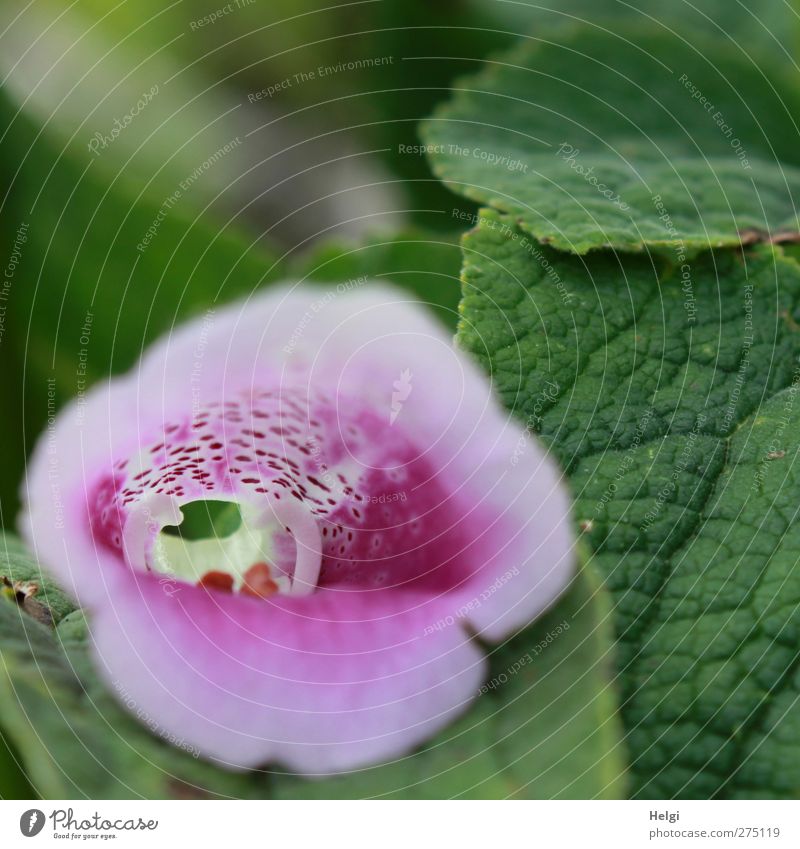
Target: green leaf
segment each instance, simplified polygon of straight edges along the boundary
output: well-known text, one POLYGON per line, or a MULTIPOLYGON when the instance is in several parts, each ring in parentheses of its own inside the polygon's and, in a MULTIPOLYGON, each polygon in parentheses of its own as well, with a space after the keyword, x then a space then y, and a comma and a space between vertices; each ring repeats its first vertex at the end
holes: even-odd
MULTIPOLYGON (((195 758, 184 750, 168 745, 146 730, 158 727, 146 716, 137 718, 136 704, 124 710, 99 680, 92 665, 87 624, 80 610, 67 615, 54 632, 25 615, 18 606, 0 597, 0 640, 5 664, 0 675, 0 714, 36 791, 45 798, 127 798, 133 796, 156 798, 223 796, 247 798, 351 798, 394 796, 401 798, 557 798, 618 797, 624 794, 625 763, 611 675, 609 600, 587 569, 577 575, 569 591, 547 615, 491 653, 492 677, 467 713, 421 751, 392 763, 324 781, 308 780, 277 772, 230 773, 195 758)), ((125 702, 124 689, 117 696, 125 702)))
POLYGON ((503 216, 484 211, 480 227, 465 237, 463 317, 457 340, 488 368, 506 404, 546 440, 571 476, 577 521, 613 596, 623 690, 623 716, 631 749, 634 792, 641 797, 794 796, 800 787, 798 640, 800 636, 800 597, 796 579, 800 547, 798 457, 800 442, 799 356, 800 266, 772 247, 704 254, 683 269, 662 258, 601 253, 582 258, 540 247, 503 216))
POLYGON ((36 591, 32 597, 47 608, 50 620, 55 624, 76 609, 76 605, 40 567, 27 550, 14 536, 0 533, 0 583, 5 579, 11 583, 17 583, 25 585, 35 585, 36 591))
POLYGON ((28 799, 34 797, 34 793, 23 770, 19 756, 11 745, 7 737, 0 727, 0 799, 28 799))
POLYGON ((180 525, 163 527, 162 532, 168 535, 182 538, 189 541, 193 541, 216 538, 221 539, 230 536, 241 527, 242 521, 241 511, 238 503, 227 501, 200 500, 184 504, 181 509, 183 516, 180 525))
POLYGON ((434 172, 454 191, 509 214, 534 237, 562 249, 581 254, 605 246, 640 251, 644 245, 682 248, 685 252, 768 238, 798 238, 797 201, 800 195, 800 133, 793 117, 800 113, 800 91, 793 66, 746 52, 736 44, 670 35, 653 27, 616 27, 612 30, 586 27, 560 31, 556 42, 530 37, 510 52, 489 62, 479 75, 462 80, 450 101, 422 126, 434 172))

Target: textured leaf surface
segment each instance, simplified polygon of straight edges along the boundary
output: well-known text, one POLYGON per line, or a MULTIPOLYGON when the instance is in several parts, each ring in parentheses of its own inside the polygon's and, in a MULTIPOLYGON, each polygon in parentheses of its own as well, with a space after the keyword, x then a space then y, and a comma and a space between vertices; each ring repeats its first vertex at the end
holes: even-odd
MULTIPOLYGON (((391 795, 403 798, 488 797, 566 798, 619 797, 625 794, 625 761, 614 690, 608 682, 612 673, 610 607, 604 593, 586 572, 578 576, 566 596, 542 619, 492 653, 492 679, 466 715, 419 752, 391 764, 328 780, 312 782, 276 772, 228 773, 157 739, 146 728, 158 729, 148 716, 135 718, 99 683, 91 665, 86 623, 79 610, 65 617, 53 633, 21 612, 17 606, 0 597, 0 636, 4 663, 0 670, 0 708, 9 734, 22 755, 27 773, 37 792, 47 798, 101 798, 141 796, 152 798, 227 796, 250 798, 356 798, 391 795)), ((125 702, 125 692, 115 694, 125 702)))
POLYGON ((486 211, 479 227, 465 238, 464 301, 458 341, 487 366, 506 404, 547 440, 571 476, 578 522, 614 597, 624 718, 631 751, 635 793, 643 797, 794 796, 800 787, 800 711, 798 559, 800 555, 798 456, 800 425, 797 364, 800 351, 800 267, 771 247, 703 254, 691 264, 688 277, 665 259, 604 253, 581 258, 542 248, 498 214, 486 211))
POLYGON ((581 253, 607 245, 636 251, 646 245, 684 245, 687 249, 739 244, 763 231, 785 238, 797 235, 796 199, 800 196, 800 135, 794 119, 800 112, 796 79, 790 65, 750 56, 734 43, 679 39, 650 28, 583 28, 561 31, 556 41, 531 37, 510 52, 488 62, 484 72, 461 81, 453 98, 422 127, 434 172, 455 191, 514 216, 530 234, 561 249, 581 253))

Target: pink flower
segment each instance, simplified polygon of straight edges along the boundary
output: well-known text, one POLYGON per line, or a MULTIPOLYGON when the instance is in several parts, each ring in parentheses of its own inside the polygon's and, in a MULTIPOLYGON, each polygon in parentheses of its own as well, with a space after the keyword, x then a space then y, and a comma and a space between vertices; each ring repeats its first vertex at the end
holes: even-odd
POLYGON ((222 764, 242 768, 277 762, 304 774, 341 771, 404 754, 451 721, 476 695, 488 669, 479 639, 497 642, 538 616, 570 581, 572 562, 568 500, 558 472, 538 443, 500 408, 484 375, 457 349, 427 311, 395 290, 372 284, 355 291, 302 287, 274 289, 191 322, 154 344, 131 373, 98 386, 59 414, 34 451, 23 493, 26 507, 21 527, 40 558, 88 611, 98 669, 112 687, 158 734, 182 741, 222 764), (190 541, 161 531, 182 521, 181 507, 193 501, 235 501, 243 521, 231 537, 190 541))

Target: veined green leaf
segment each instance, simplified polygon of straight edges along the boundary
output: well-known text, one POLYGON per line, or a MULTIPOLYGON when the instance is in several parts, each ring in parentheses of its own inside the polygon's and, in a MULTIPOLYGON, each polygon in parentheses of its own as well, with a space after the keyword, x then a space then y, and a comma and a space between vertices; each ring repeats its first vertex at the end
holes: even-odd
POLYGON ((487 367, 506 404, 546 440, 571 476, 577 521, 614 598, 625 725, 631 750, 634 792, 642 797, 795 796, 800 785, 798 641, 800 622, 797 564, 800 559, 798 452, 800 445, 800 333, 800 267, 771 246, 703 254, 687 265, 664 257, 600 253, 581 258, 542 247, 502 215, 486 210, 477 229, 465 237, 464 300, 458 341, 487 367))

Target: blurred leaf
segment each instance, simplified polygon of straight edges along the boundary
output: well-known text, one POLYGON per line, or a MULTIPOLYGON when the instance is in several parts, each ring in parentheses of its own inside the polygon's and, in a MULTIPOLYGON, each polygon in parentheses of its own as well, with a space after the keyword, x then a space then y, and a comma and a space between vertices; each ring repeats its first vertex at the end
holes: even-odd
POLYGON ((16 537, 0 533, 0 582, 4 578, 12 582, 33 585, 37 588, 34 598, 41 604, 45 605, 50 614, 51 621, 56 624, 64 617, 76 609, 76 605, 40 567, 20 541, 16 537))
POLYGON ((241 527, 242 519, 240 507, 236 502, 207 500, 198 500, 186 504, 181 507, 183 518, 180 525, 170 526, 165 526, 161 532, 188 540, 197 540, 215 538, 222 539, 231 535, 241 527))
POLYGON ((292 267, 292 274, 298 278, 328 283, 367 278, 386 281, 405 288, 422 302, 430 306, 443 323, 455 331, 460 297, 460 284, 461 250, 457 240, 442 234, 428 234, 413 231, 387 239, 375 238, 360 244, 333 242, 316 247, 311 253, 296 260, 292 267))
MULTIPOLYGON (((702 32, 718 40, 733 39, 746 51, 754 47, 797 55, 800 47, 800 20, 796 0, 506 0, 492 4, 492 10, 498 21, 523 33, 541 34, 543 28, 573 27, 577 19, 614 29, 615 25, 646 24, 654 29, 670 28, 684 34, 702 32)), ((476 5, 483 5, 483 0, 471 0, 476 5)))
POLYGON ((22 767, 20 758, 11 746, 10 742, 0 727, 0 799, 27 799, 34 798, 35 794, 26 777, 22 767))
POLYGON ((245 134, 251 127, 241 120, 240 101, 225 87, 211 85, 201 75, 181 73, 187 65, 178 45, 197 40, 187 37, 188 22, 194 17, 189 4, 179 3, 93 3, 86 0, 40 0, 21 9, 11 4, 0 4, 0 66, 6 98, 25 110, 30 119, 47 131, 52 143, 83 166, 92 161, 95 170, 107 173, 106 183, 121 174, 139 189, 145 186, 157 200, 172 194, 175 186, 218 150, 237 138, 236 149, 217 159, 191 188, 199 209, 216 200, 215 207, 237 212, 237 182, 245 169, 239 156, 246 147, 245 134))
MULTIPOLYGON (((112 119, 127 112, 143 90, 169 79, 158 99, 114 145, 134 152, 140 140, 146 142, 128 166, 150 178, 160 151, 185 163, 198 142, 183 150, 191 136, 223 111, 225 96, 236 109, 228 119, 237 124, 252 114, 255 126, 266 125, 269 138, 297 130, 297 138, 285 140, 284 149, 300 141, 306 161, 295 166, 291 150, 282 150, 266 202, 282 179, 313 164, 309 182, 301 184, 300 196, 315 201, 304 209, 301 221, 275 206, 268 221, 282 230, 306 222, 330 193, 343 188, 345 202, 358 178, 350 171, 350 185, 337 186, 332 178, 323 179, 314 158, 314 137, 344 153, 374 149, 377 162, 393 170, 394 181, 379 167, 372 172, 383 190, 408 196, 403 211, 414 224, 437 228, 447 223, 441 216, 429 220, 425 211, 449 206, 448 192, 431 174, 424 157, 399 152, 397 142, 414 144, 417 124, 443 98, 466 57, 477 59, 510 43, 514 34, 498 20, 491 5, 458 0, 428 0, 333 2, 326 0, 276 0, 226 5, 210 0, 165 5, 159 0, 145 0, 108 7, 104 0, 79 0, 64 11, 60 0, 44 0, 24 12, 23 42, 52 26, 57 34, 50 43, 81 39, 81 48, 57 59, 70 78, 83 70, 82 58, 91 56, 91 73, 76 92, 61 92, 53 81, 32 95, 45 115, 53 115, 69 135, 78 125, 81 140, 89 138, 95 128, 113 127, 112 119), (107 79, 123 55, 131 78, 122 80, 119 90, 107 91, 107 79), (87 93, 94 115, 85 127, 87 93), (173 103, 181 103, 179 118, 169 113, 173 103)), ((288 208, 299 194, 292 189, 282 200, 288 208)), ((201 138, 219 131, 219 126, 205 127, 201 138)))

